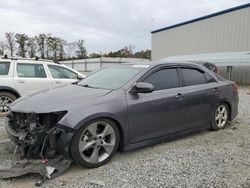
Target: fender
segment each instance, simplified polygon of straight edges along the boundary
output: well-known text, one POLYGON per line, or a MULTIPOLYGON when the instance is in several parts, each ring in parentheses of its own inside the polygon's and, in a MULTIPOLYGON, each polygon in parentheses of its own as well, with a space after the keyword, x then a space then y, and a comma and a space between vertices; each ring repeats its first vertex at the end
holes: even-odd
POLYGON ((6 86, 0 86, 0 91, 3 90, 4 91, 8 91, 15 95, 17 98, 21 97, 20 93, 16 90, 10 87, 6 86))
POLYGON ((78 122, 74 128, 71 128, 63 125, 59 123, 57 123, 57 127, 61 128, 63 131, 59 139, 60 146, 59 148, 60 152, 64 154, 68 159, 71 159, 70 148, 70 144, 74 135, 82 126, 91 121, 98 118, 109 118, 113 120, 119 124, 119 127, 118 127, 121 132, 121 138, 120 151, 124 151, 127 149, 125 149, 128 145, 128 138, 125 136, 128 134, 123 134, 127 131, 125 127, 127 127, 125 122, 120 121, 114 114, 110 113, 106 113, 102 112, 104 113, 97 113, 87 117, 78 122))
POLYGON ((121 125, 125 124, 119 120, 114 114, 110 113, 102 112, 104 113, 97 113, 89 116, 83 119, 78 123, 77 124, 74 128, 75 130, 79 130, 85 123, 86 125, 86 123, 98 118, 109 118, 115 120, 120 126, 120 127, 122 130, 123 132, 123 126, 121 125))

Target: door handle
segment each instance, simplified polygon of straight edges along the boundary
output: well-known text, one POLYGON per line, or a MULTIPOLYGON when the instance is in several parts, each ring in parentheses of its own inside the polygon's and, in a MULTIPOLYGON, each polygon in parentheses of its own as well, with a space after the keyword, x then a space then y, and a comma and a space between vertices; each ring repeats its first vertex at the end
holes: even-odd
POLYGON ((56 81, 56 84, 60 84, 61 82, 60 81, 56 81))
POLYGON ((25 81, 23 80, 19 80, 19 83, 25 83, 25 81))
POLYGON ((179 93, 176 95, 176 98, 180 99, 183 98, 183 94, 179 93))
POLYGON ((214 92, 218 92, 218 88, 217 87, 213 88, 212 92, 213 91, 214 92))

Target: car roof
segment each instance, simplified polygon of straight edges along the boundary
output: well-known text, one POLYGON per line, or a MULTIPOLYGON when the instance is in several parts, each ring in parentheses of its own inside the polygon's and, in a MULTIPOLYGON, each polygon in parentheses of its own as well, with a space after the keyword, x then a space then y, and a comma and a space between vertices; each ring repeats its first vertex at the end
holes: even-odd
POLYGON ((121 64, 123 65, 138 65, 138 68, 141 64, 142 68, 144 66, 149 66, 147 67, 151 68, 155 66, 164 65, 176 66, 174 65, 185 65, 196 66, 200 67, 201 63, 200 62, 196 62, 182 61, 178 62, 162 61, 150 61, 148 62, 131 62, 121 64))
POLYGON ((9 58, 2 58, 1 57, 0 62, 9 62, 14 61, 18 62, 33 63, 39 63, 37 62, 41 63, 50 64, 55 64, 53 65, 58 64, 60 63, 57 63, 51 60, 43 59, 27 58, 11 57, 9 58))

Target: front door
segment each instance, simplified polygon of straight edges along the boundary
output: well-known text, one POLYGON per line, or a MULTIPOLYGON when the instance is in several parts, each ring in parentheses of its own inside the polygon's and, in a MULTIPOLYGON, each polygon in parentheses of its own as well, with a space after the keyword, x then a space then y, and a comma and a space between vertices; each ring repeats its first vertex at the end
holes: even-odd
POLYGON ((77 79, 78 75, 72 71, 64 67, 57 65, 47 65, 51 75, 52 79, 53 86, 59 86, 70 85, 70 84, 78 81, 77 79))
POLYGON ((127 93, 126 99, 127 97, 129 119, 130 137, 131 143, 135 143, 147 139, 155 138, 173 133, 182 130, 182 112, 183 102, 182 98, 179 94, 181 90, 179 87, 178 73, 176 68, 162 68, 164 69, 157 70, 149 74, 145 79, 141 80, 142 82, 151 83, 154 87, 154 91, 151 93, 139 93, 137 94, 127 93))

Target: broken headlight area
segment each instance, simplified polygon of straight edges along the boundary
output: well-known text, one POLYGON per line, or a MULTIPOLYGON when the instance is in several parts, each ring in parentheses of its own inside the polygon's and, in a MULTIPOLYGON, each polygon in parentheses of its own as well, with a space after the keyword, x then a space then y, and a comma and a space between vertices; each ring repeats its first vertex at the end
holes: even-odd
POLYGON ((66 111, 61 111, 63 112, 45 113, 41 114, 12 112, 9 116, 8 126, 6 127, 10 137, 18 146, 21 151, 22 157, 33 158, 40 158, 44 159, 44 158, 48 159, 53 158, 58 154, 58 139, 62 131, 61 129, 55 126, 61 119, 66 113, 66 111))

